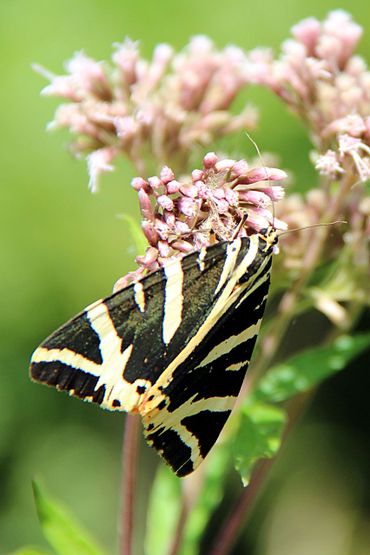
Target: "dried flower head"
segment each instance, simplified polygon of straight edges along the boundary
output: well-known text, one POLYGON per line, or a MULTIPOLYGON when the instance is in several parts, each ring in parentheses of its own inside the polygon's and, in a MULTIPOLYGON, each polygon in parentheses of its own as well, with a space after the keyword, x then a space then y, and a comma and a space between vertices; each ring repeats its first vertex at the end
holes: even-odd
POLYGON ((153 271, 164 265, 173 257, 181 257, 185 254, 222 240, 230 240, 238 236, 243 237, 273 225, 276 229, 286 229, 286 223, 275 218, 272 209, 272 204, 280 200, 284 194, 282 186, 274 183, 287 177, 285 172, 277 168, 261 167, 250 167, 245 160, 219 159, 215 153, 210 152, 203 158, 203 168, 193 170, 190 178, 178 178, 168 166, 163 167, 160 175, 145 179, 138 177, 132 181, 132 186, 137 190, 143 219, 142 228, 150 246, 144 256, 137 257, 138 270, 121 279, 116 285, 116 289, 121 288, 149 271, 153 271))
MULTIPOLYGON (((336 325, 335 316, 331 311, 334 307, 334 303, 354 300, 364 302, 370 296, 370 284, 368 278, 370 274, 370 206, 369 197, 363 187, 358 186, 351 189, 350 193, 345 196, 337 214, 337 218, 347 223, 331 226, 325 242, 325 246, 318 263, 333 264, 333 272, 326 272, 329 276, 321 286, 314 288, 315 302, 316 307, 330 317, 336 325)), ((320 223, 331 224, 325 218, 327 208, 331 201, 330 191, 314 188, 309 191, 306 195, 294 194, 287 196, 278 203, 276 209, 277 215, 285 221, 292 232, 284 235, 281 240, 281 252, 274 265, 274 273, 276 282, 286 283, 299 277, 304 269, 306 256, 312 247, 312 234, 306 228, 320 223)), ((336 316, 340 312, 337 306, 336 316)))
POLYGON ((293 39, 283 42, 281 57, 275 60, 271 51, 258 49, 249 55, 249 75, 255 82, 266 86, 282 98, 294 112, 298 114, 310 128, 313 140, 318 151, 316 158, 316 167, 320 173, 332 178, 347 171, 357 171, 359 180, 364 181, 369 178, 370 160, 369 156, 370 138, 370 75, 365 62, 361 57, 354 55, 354 51, 362 34, 362 28, 352 20, 349 14, 341 10, 330 12, 323 22, 310 18, 304 20, 292 28, 293 39))
POLYGON ((305 254, 310 249, 311 233, 305 228, 321 223, 327 203, 327 197, 324 191, 320 189, 312 189, 304 196, 297 193, 288 195, 277 205, 276 209, 277 215, 286 222, 290 230, 296 230, 284 235, 281 240, 282 244, 282 249, 275 265, 275 274, 279 271, 286 276, 296 277, 301 270, 305 254))
POLYGON ((56 96, 68 101, 59 107, 49 128, 67 127, 76 137, 71 149, 76 153, 91 154, 89 158, 90 186, 92 190, 97 190, 97 179, 102 172, 111 171, 114 158, 123 153, 130 158, 139 173, 146 175, 146 161, 152 159, 156 168, 158 161, 186 167, 186 162, 195 145, 207 145, 228 133, 253 128, 256 122, 256 110, 246 106, 239 114, 233 115, 229 110, 232 102, 248 81, 245 69, 246 56, 240 48, 229 46, 219 51, 208 37, 195 36, 182 51, 176 54, 169 45, 161 44, 156 47, 150 61, 141 58, 138 43, 127 39, 121 44, 116 44, 112 59, 113 66, 95 60, 78 51, 66 65, 67 75, 56 76, 37 65, 36 69, 50 80, 50 84, 42 90, 44 95, 56 96))

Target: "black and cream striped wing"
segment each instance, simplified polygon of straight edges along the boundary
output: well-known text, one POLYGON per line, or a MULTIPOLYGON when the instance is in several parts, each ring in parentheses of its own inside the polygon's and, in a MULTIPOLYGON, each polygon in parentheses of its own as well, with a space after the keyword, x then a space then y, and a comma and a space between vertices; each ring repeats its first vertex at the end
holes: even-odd
POLYGON ((220 244, 199 253, 195 253, 171 264, 105 299, 95 302, 47 338, 33 354, 31 362, 31 377, 36 380, 61 389, 86 400, 96 402, 105 408, 130 411, 138 408, 143 395, 159 378, 170 361, 180 353, 190 336, 203 321, 214 302, 214 292, 222 273, 227 245, 220 244))
MULTIPOLYGON (((165 267, 105 299, 91 305, 44 341, 32 356, 31 375, 34 380, 50 385, 86 400, 100 404, 104 408, 138 412, 142 415, 148 440, 161 454, 179 475, 185 475, 198 465, 216 439, 230 411, 241 384, 255 339, 260 319, 252 327, 248 323, 251 304, 247 302, 256 288, 256 282, 264 277, 267 288, 271 253, 256 235, 248 239, 218 244, 170 263, 165 267), (214 439, 205 441, 199 423, 208 420, 212 426, 214 439), (244 330, 243 318, 247 318, 249 332, 244 336, 235 333, 237 320, 244 330), (217 370, 225 361, 230 363, 215 380, 217 370), (226 348, 226 359, 221 359, 219 353, 226 348), (232 325, 235 329, 229 337, 227 331, 232 325), (235 358, 236 349, 241 355, 235 358)), ((263 305, 263 295, 252 309, 263 305)))
MULTIPOLYGON (((143 406, 141 410, 146 438, 180 477, 190 473, 201 463, 216 441, 231 412, 242 385, 257 338, 265 307, 270 283, 271 251, 267 254, 262 245, 248 269, 226 295, 227 301, 221 299, 217 310, 217 301, 199 328, 191 337, 182 351, 163 373, 149 393, 155 396, 155 408, 143 406)), ((248 251, 241 250, 241 254, 248 261, 248 251)), ((233 276, 229 276, 229 287, 233 276)))

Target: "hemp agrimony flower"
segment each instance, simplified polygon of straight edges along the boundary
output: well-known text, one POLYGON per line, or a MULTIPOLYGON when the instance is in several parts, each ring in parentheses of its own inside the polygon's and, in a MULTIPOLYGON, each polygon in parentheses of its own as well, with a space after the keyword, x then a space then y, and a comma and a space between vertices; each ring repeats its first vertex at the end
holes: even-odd
POLYGON ((145 179, 138 177, 133 179, 132 186, 137 189, 142 217, 142 228, 150 246, 144 255, 136 258, 140 268, 117 281, 115 288, 117 290, 138 279, 147 271, 154 271, 165 264, 174 257, 181 257, 185 254, 220 241, 225 241, 255 233, 272 225, 278 229, 287 229, 286 223, 274 217, 271 206, 284 197, 284 190, 281 185, 271 184, 286 178, 286 173, 280 169, 265 167, 250 167, 245 160, 219 159, 215 153, 211 152, 204 156, 202 169, 194 169, 190 177, 181 177, 177 180, 173 171, 167 166, 163 167, 159 176, 155 176, 145 179))
POLYGON ((282 53, 278 59, 274 59, 272 51, 267 49, 256 49, 249 54, 249 76, 254 82, 269 88, 283 100, 309 127, 314 145, 318 152, 315 156, 316 169, 323 175, 334 177, 354 167, 360 181, 366 181, 370 176, 370 73, 364 60, 353 53, 362 34, 362 28, 354 22, 349 14, 339 9, 330 13, 325 21, 321 22, 314 18, 304 20, 292 28, 293 39, 285 41, 282 46, 282 53))
POLYGON ((96 61, 80 51, 66 64, 67 75, 57 76, 38 66, 34 68, 50 79, 50 84, 43 89, 43 95, 59 97, 67 101, 58 108, 52 122, 48 125, 50 129, 67 127, 75 137, 71 147, 74 154, 87 154, 91 190, 96 192, 99 175, 113 169, 112 162, 121 152, 127 156, 142 175, 147 173, 148 160, 152 160, 152 168, 158 168, 158 161, 183 168, 197 145, 205 146, 230 133, 255 128, 257 114, 253 108, 246 106, 236 116, 230 112, 231 103, 248 81, 246 69, 246 54, 239 48, 231 45, 219 51, 210 39, 204 36, 195 36, 181 52, 175 53, 169 45, 161 44, 156 47, 150 61, 140 57, 139 43, 126 39, 122 44, 115 44, 111 64, 96 61))

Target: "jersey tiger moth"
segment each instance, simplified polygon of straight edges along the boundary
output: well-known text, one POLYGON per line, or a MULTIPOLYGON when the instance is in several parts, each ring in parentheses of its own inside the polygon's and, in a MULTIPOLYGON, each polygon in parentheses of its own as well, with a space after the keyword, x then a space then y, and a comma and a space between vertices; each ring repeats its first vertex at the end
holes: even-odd
POLYGON ((277 240, 276 229, 270 228, 250 236, 218 243, 170 262, 164 267, 104 299, 95 302, 57 330, 38 347, 32 356, 30 373, 33 380, 67 391, 72 395, 98 404, 103 408, 141 414, 146 438, 179 477, 189 474, 199 465, 213 446, 230 414, 240 390, 256 341, 268 294, 273 247, 277 240))

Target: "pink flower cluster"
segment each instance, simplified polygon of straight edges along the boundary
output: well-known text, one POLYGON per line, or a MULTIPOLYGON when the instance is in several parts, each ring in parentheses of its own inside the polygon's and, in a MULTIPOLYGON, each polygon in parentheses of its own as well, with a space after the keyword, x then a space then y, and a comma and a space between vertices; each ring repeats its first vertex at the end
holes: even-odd
POLYGON ((231 103, 248 81, 246 70, 246 54, 239 48, 231 45, 219 51, 210 39, 204 36, 195 36, 182 52, 176 53, 167 43, 156 46, 151 61, 141 58, 138 43, 127 39, 121 44, 116 44, 112 59, 113 66, 94 60, 79 51, 66 65, 67 75, 57 76, 38 66, 34 68, 50 80, 50 84, 43 89, 43 94, 62 98, 67 101, 58 108, 49 128, 69 128, 75 139, 71 149, 76 153, 88 154, 88 164, 90 176, 90 188, 95 192, 99 175, 104 172, 113 170, 112 162, 121 152, 129 157, 139 174, 146 175, 148 158, 152 163, 150 167, 157 167, 158 161, 184 168, 195 145, 207 145, 225 135, 237 131, 255 128, 257 114, 254 109, 247 106, 238 114, 234 115, 229 110, 231 103))
POLYGON ((252 80, 269 88, 282 98, 292 110, 296 112, 310 128, 313 140, 318 152, 315 157, 316 167, 320 173, 332 178, 354 168, 360 181, 366 181, 370 175, 370 75, 365 62, 361 57, 354 55, 354 51, 362 34, 362 28, 352 20, 349 14, 340 10, 329 13, 327 19, 321 22, 314 18, 307 18, 292 28, 293 38, 284 42, 280 59, 274 59, 272 52, 268 50, 258 49, 250 53, 249 75, 252 80))
POLYGON ((285 172, 277 168, 261 167, 250 167, 245 160, 219 159, 215 153, 210 152, 203 158, 203 169, 194 169, 190 177, 177 180, 173 171, 167 166, 163 167, 159 175, 145 179, 138 177, 133 179, 132 185, 138 193, 143 222, 142 229, 150 245, 144 256, 136 257, 140 268, 116 282, 115 290, 120 289, 149 271, 153 271, 164 265, 173 257, 181 257, 185 254, 222 240, 230 240, 238 236, 242 237, 259 231, 270 226, 280 229, 287 229, 286 223, 274 217, 271 209, 273 202, 279 201, 284 195, 284 190, 281 185, 271 184, 286 177, 285 172))

